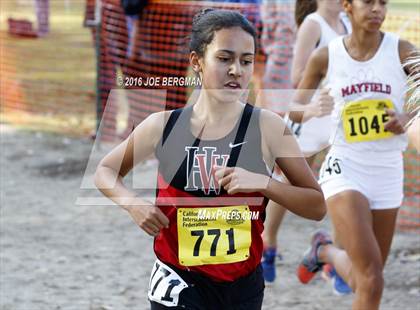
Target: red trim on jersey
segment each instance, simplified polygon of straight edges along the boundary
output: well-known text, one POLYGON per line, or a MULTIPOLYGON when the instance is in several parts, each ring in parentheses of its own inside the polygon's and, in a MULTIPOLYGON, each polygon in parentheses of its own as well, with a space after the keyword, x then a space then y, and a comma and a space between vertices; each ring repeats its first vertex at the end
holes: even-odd
MULTIPOLYGON (((177 206, 180 205, 176 200, 188 198, 188 203, 185 207, 191 208, 198 207, 209 206, 208 201, 205 204, 202 197, 197 197, 175 188, 167 183, 159 173, 158 178, 158 192, 156 204, 160 209, 168 218, 170 222, 168 229, 162 229, 159 235, 155 238, 154 247, 155 254, 162 262, 170 264, 182 270, 188 270, 199 273, 215 281, 222 282, 230 282, 247 275, 254 271, 260 262, 262 257, 263 245, 261 234, 263 230, 263 221, 266 199, 259 193, 242 193, 234 195, 221 195, 210 200, 225 198, 238 197, 242 204, 247 204, 251 211, 260 211, 258 220, 251 220, 251 237, 250 256, 247 260, 235 263, 205 265, 190 267, 186 267, 179 264, 178 255, 177 211, 177 206), (257 197, 257 201, 262 200, 261 204, 255 205, 248 204, 250 202, 255 203, 257 197)), ((203 198, 208 200, 210 198, 203 198)))

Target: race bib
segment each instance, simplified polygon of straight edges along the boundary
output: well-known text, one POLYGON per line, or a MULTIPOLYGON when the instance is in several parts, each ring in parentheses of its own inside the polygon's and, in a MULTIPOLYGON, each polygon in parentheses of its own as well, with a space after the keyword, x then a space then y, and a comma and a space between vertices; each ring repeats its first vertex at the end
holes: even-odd
POLYGON ((151 300, 169 307, 173 306, 177 306, 179 301, 179 296, 182 290, 188 287, 185 281, 174 271, 169 267, 163 263, 159 260, 156 260, 152 272, 149 283, 148 297, 151 300))
POLYGON ((231 206, 220 208, 181 208, 177 209, 178 249, 179 261, 182 266, 195 266, 207 264, 232 263, 246 260, 249 256, 249 250, 251 243, 251 218, 256 215, 251 213, 248 206, 231 206))
POLYGON ((319 180, 322 181, 329 179, 331 177, 337 176, 342 174, 342 160, 334 156, 330 155, 328 155, 325 159, 320 169, 319 180))
POLYGON ((364 100, 353 102, 346 104, 343 110, 343 126, 345 137, 347 143, 373 141, 391 137, 395 134, 384 129, 384 125, 390 118, 390 116, 386 114, 385 109, 394 109, 394 106, 391 100, 387 99, 370 99, 368 100, 364 100))

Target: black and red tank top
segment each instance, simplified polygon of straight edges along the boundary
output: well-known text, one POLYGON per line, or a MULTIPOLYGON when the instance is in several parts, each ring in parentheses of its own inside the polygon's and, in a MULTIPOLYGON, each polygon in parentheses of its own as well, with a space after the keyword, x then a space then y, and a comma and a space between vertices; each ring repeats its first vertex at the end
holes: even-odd
POLYGON ((252 172, 268 175, 268 171, 261 151, 261 134, 259 122, 260 110, 247 104, 234 128, 225 137, 215 140, 202 140, 191 133, 190 124, 193 106, 175 110, 170 115, 164 129, 162 137, 156 148, 156 156, 159 162, 156 204, 169 219, 170 223, 169 228, 161 230, 160 234, 155 238, 154 249, 157 256, 163 262, 174 265, 178 268, 199 273, 217 281, 233 281, 254 271, 260 262, 263 248, 261 236, 267 199, 259 192, 230 195, 218 184, 214 176, 214 166, 240 167, 252 172))

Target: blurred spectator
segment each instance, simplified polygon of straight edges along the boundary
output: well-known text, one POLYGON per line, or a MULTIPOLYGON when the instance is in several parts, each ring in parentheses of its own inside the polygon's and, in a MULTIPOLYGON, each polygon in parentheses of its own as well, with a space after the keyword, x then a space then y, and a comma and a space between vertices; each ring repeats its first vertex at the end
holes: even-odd
POLYGON ((37 18, 37 21, 38 25, 37 32, 39 36, 44 36, 49 33, 49 0, 35 0, 35 6, 37 18))
POLYGON ((265 72, 263 78, 264 89, 288 89, 292 88, 291 77, 291 66, 293 55, 293 49, 295 26, 293 12, 293 8, 295 4, 295 0, 262 0, 261 13, 261 19, 263 23, 262 45, 267 57, 265 72))
POLYGON ((121 5, 124 11, 126 22, 126 26, 128 34, 127 57, 128 58, 132 58, 133 54, 133 46, 135 46, 135 40, 138 28, 138 24, 139 16, 144 8, 147 4, 149 0, 121 0, 121 5))

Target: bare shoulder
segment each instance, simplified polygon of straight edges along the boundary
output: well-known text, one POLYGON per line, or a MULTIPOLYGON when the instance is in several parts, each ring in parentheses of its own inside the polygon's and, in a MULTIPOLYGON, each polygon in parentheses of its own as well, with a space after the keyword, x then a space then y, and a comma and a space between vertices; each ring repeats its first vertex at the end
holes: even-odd
POLYGON ((147 118, 147 121, 154 125, 157 129, 163 129, 172 111, 163 111, 159 112, 153 113, 147 118))
POLYGON ((260 126, 262 134, 264 141, 266 141, 268 146, 274 145, 281 141, 283 136, 288 133, 288 129, 284 120, 281 116, 271 111, 265 109, 261 109, 260 120, 260 126))
POLYGON ((319 24, 315 21, 314 20, 305 18, 305 19, 299 28, 298 31, 297 35, 300 36, 308 36, 315 37, 317 41, 319 38, 321 33, 321 29, 319 24))
POLYGON ((318 87, 321 80, 326 76, 328 68, 328 47, 324 47, 314 51, 309 58, 308 63, 305 69, 303 77, 298 86, 299 89, 313 89, 318 87))
POLYGON ((293 135, 287 126, 283 118, 275 113, 267 110, 261 110, 261 114, 260 118, 262 137, 271 157, 275 159, 283 157, 294 156, 301 156, 301 153, 294 136, 293 135))
POLYGON ((150 115, 134 129, 133 135, 135 140, 138 139, 142 139, 144 142, 144 138, 147 137, 151 144, 156 145, 161 137, 165 126, 168 119, 172 111, 163 111, 161 112, 157 112, 150 115))
POLYGON ((265 109, 261 109, 260 118, 260 127, 261 131, 262 147, 264 159, 269 166, 272 167, 275 161, 275 155, 277 151, 277 145, 280 141, 275 137, 281 137, 284 133, 285 127, 285 123, 283 119, 277 114, 271 111, 265 109))
POLYGON ((408 57, 413 56, 416 54, 418 55, 419 52, 415 45, 408 41, 409 40, 399 39, 399 44, 398 46, 400 58, 402 63, 406 61, 408 57))
POLYGON ((266 109, 261 109, 260 117, 260 121, 261 127, 264 130, 269 130, 273 128, 273 126, 276 128, 284 127, 285 123, 282 117, 275 113, 266 109))
MULTIPOLYGON (((403 39, 399 39, 399 43, 398 47, 400 60, 401 64, 404 65, 411 59, 415 58, 419 59, 420 57, 420 52, 415 45, 408 41, 403 39)), ((406 66, 404 68, 404 69, 408 75, 413 69, 414 71, 414 64, 406 66)))
POLYGON ((150 114, 145 120, 138 125, 137 126, 135 130, 137 130, 137 128, 141 128, 144 127, 156 130, 158 130, 162 131, 171 113, 171 111, 160 111, 162 112, 158 112, 150 114))

